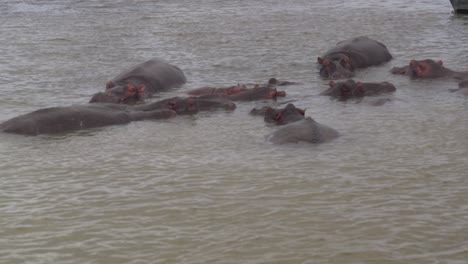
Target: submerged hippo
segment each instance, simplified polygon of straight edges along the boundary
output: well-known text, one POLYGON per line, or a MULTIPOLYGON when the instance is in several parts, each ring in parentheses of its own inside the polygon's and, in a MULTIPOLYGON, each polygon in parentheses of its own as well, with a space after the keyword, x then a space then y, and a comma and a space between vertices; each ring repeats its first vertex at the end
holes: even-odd
POLYGON ((176 116, 174 111, 166 109, 162 109, 143 111, 138 111, 121 105, 111 104, 86 104, 84 105, 74 105, 66 107, 56 107, 40 109, 11 119, 0 124, 0 131, 11 133, 26 135, 52 134, 68 132, 79 130, 112 125, 125 124, 135 121, 151 119, 164 119, 176 116))
POLYGON ((387 93, 391 93, 397 91, 394 85, 388 82, 371 83, 355 82, 352 78, 344 82, 338 82, 336 83, 331 80, 329 84, 330 88, 320 94, 325 95, 342 100, 346 100, 352 98, 357 98, 367 96, 377 95, 387 93))
POLYGON ((455 71, 445 67, 442 61, 437 61, 430 59, 423 60, 411 60, 409 64, 405 66, 399 67, 395 67, 391 69, 391 73, 395 74, 399 74, 406 75, 413 79, 420 78, 447 78, 464 79, 468 78, 468 71, 455 71))
POLYGON ((276 131, 267 136, 267 140, 275 144, 295 143, 300 142, 318 143, 322 143, 330 141, 340 136, 339 132, 334 129, 324 125, 320 124, 314 120, 310 116, 301 120, 287 124, 288 125, 283 126, 276 131))
POLYGON ((353 38, 339 42, 336 46, 326 52, 323 57, 318 57, 317 61, 320 66, 320 74, 323 78, 332 79, 349 78, 354 76, 354 70, 361 68, 365 68, 371 66, 375 66, 389 61, 393 58, 385 45, 380 42, 364 36, 353 38))
POLYGON ((246 85, 235 85, 237 86, 223 87, 218 87, 220 88, 212 87, 203 87, 191 90, 187 92, 190 95, 197 95, 195 96, 204 95, 221 94, 230 95, 239 93, 248 89, 246 85))
POLYGON ((281 81, 274 78, 270 78, 266 84, 251 83, 247 84, 238 84, 234 86, 224 87, 203 87, 191 90, 190 89, 187 93, 191 95, 198 95, 219 94, 234 95, 245 91, 251 89, 263 87, 269 87, 273 88, 277 86, 283 86, 299 84, 301 83, 287 81, 283 80, 281 81))
POLYGON ((298 108, 293 104, 289 103, 286 107, 277 109, 269 106, 262 107, 260 110, 255 108, 251 110, 250 114, 255 115, 260 115, 264 116, 264 121, 268 123, 273 123, 277 125, 283 125, 304 119, 305 110, 298 108))
POLYGON ((179 115, 187 115, 195 114, 199 111, 214 110, 220 109, 227 110, 234 110, 237 106, 227 97, 218 95, 214 96, 210 96, 188 97, 173 97, 146 104, 134 106, 133 109, 141 111, 146 111, 156 109, 167 109, 175 111, 179 115))
POLYGON ((234 101, 252 101, 256 100, 269 99, 276 100, 278 96, 279 97, 283 97, 287 94, 283 91, 277 91, 277 89, 273 87, 267 86, 261 86, 263 87, 259 87, 245 90, 235 94, 229 96, 230 99, 234 101))
POLYGON ((127 103, 134 103, 136 98, 138 101, 148 97, 155 93, 179 86, 186 83, 186 78, 181 69, 161 59, 152 59, 136 65, 123 71, 114 78, 106 83, 106 91, 102 93, 96 93, 90 101, 91 102, 127 103), (133 100, 127 100, 130 96, 133 100))

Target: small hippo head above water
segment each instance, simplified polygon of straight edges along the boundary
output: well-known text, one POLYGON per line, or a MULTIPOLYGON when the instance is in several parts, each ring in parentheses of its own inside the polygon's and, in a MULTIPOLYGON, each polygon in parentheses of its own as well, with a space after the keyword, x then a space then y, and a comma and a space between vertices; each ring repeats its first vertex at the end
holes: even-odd
POLYGON ((328 79, 336 79, 349 78, 354 76, 354 68, 350 62, 349 56, 343 55, 342 56, 332 59, 317 57, 317 61, 320 66, 320 77, 328 79))
POLYGON ((444 77, 447 73, 447 69, 443 66, 443 62, 439 60, 440 61, 435 61, 431 59, 426 59, 424 60, 412 60, 409 65, 409 70, 408 74, 413 78, 433 78, 444 77))
POLYGON ((355 82, 354 80, 350 79, 344 82, 340 82, 334 83, 336 82, 330 81, 329 84, 330 88, 325 91, 320 94, 322 95, 327 95, 341 100, 345 100, 354 97, 360 97, 364 96, 364 91, 363 86, 361 82, 355 82))
POLYGON ((106 86, 106 91, 95 94, 89 102, 90 103, 95 103, 99 102, 112 103, 124 104, 133 105, 144 101, 145 86, 141 85, 137 87, 130 83, 123 86, 114 86, 112 87, 106 86))
POLYGON ((305 110, 298 108, 293 104, 289 103, 285 108, 281 109, 277 109, 269 107, 266 107, 265 110, 264 117, 264 121, 268 123, 274 123, 277 125, 283 125, 303 119, 305 114, 305 110))
POLYGON ((424 60, 411 60, 409 64, 405 66, 399 67, 395 67, 391 69, 391 73, 396 74, 406 75, 413 79, 420 78, 436 78, 449 76, 452 71, 444 67, 442 61, 437 61, 430 59, 426 59, 424 60))

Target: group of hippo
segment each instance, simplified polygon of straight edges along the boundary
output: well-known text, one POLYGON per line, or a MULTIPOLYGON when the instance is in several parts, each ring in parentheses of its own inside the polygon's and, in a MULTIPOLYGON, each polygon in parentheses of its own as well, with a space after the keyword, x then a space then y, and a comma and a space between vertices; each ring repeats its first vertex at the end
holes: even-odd
MULTIPOLYGON (((286 92, 277 90, 278 86, 291 85, 297 83, 285 81, 279 81, 274 78, 263 84, 240 84, 229 87, 204 87, 188 91, 186 96, 172 97, 152 102, 145 101, 156 93, 179 87, 186 83, 186 77, 181 69, 163 60, 152 59, 125 70, 106 83, 105 91, 96 93, 87 104, 62 107, 45 108, 13 118, 0 124, 0 131, 26 135, 51 134, 119 124, 124 124, 134 121, 154 119, 167 119, 178 115, 195 114, 200 111, 219 109, 231 111, 235 109, 237 101, 272 100, 286 96, 286 92)), ((320 94, 343 100, 394 92, 396 87, 389 82, 371 83, 357 82, 352 79, 356 70, 385 63, 391 60, 392 56, 384 44, 365 36, 361 36, 340 42, 317 59, 321 77, 325 79, 348 79, 341 82, 330 81, 329 88, 320 94)), ((265 122, 276 124, 281 127, 266 137, 270 141, 277 144, 303 141, 313 143, 322 143, 337 138, 340 134, 335 130, 317 122, 310 117, 305 117, 305 111, 289 103, 283 108, 273 108, 268 106, 258 109, 253 109, 250 114, 263 116, 265 122)), ((408 75, 412 78, 439 78, 443 77, 460 79, 459 89, 453 89, 468 95, 468 72, 457 72, 444 67, 441 61, 426 60, 413 60, 406 66, 392 68, 391 73, 408 75)))

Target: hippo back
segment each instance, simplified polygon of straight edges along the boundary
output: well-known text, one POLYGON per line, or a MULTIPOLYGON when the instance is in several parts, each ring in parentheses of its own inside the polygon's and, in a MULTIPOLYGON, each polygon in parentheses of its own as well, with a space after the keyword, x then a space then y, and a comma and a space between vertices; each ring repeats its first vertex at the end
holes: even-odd
POLYGON ((117 111, 106 106, 88 105, 78 106, 60 107, 56 107, 40 109, 30 113, 13 118, 1 124, 0 125, 0 130, 4 132, 27 135, 49 134, 60 133, 81 129, 98 127, 117 124, 123 124, 128 123, 132 120, 126 111, 117 111))
POLYGON ((318 123, 310 117, 306 118, 286 125, 282 127, 268 136, 269 141, 275 144, 296 143, 302 141, 312 143, 324 143, 339 137, 339 133, 334 129, 324 125, 318 123))
POLYGON ((174 87, 180 86, 186 82, 186 77, 181 69, 160 59, 151 59, 125 70, 116 76, 111 82, 115 85, 124 85, 131 83, 137 86, 143 83, 146 87, 146 92, 151 93, 167 90, 174 87))
POLYGON ((360 68, 377 65, 381 64, 388 61, 392 59, 392 56, 389 52, 386 46, 380 42, 365 36, 361 36, 359 37, 353 38, 339 42, 336 46, 326 52, 325 57, 332 59, 336 56, 343 54, 347 55, 351 60, 356 68, 360 68))

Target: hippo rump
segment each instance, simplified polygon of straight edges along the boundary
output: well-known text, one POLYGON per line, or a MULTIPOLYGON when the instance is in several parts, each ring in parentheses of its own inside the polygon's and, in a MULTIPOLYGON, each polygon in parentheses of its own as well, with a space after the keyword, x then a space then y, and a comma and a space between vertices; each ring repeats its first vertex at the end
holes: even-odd
POLYGON ((159 109, 147 111, 138 111, 128 108, 123 105, 111 104, 86 104, 84 105, 74 105, 66 107, 56 107, 40 109, 11 119, 0 124, 0 131, 11 133, 26 135, 53 134, 62 133, 86 129, 113 125, 126 124, 135 121, 153 119, 164 119, 176 116, 175 111, 164 109, 159 109))
POLYGON ((330 141, 339 137, 340 136, 339 132, 334 129, 324 125, 320 124, 314 120, 310 116, 301 120, 287 124, 288 125, 283 126, 274 132, 267 136, 267 140, 275 144, 296 143, 300 142, 317 143, 324 143, 330 141))
POLYGON ((391 73, 396 74, 406 75, 413 79, 422 78, 430 79, 431 78, 453 78, 462 80, 468 78, 468 71, 455 71, 445 67, 441 60, 437 61, 430 59, 425 59, 423 60, 411 60, 409 64, 405 66, 399 67, 395 67, 391 69, 391 73))
POLYGON ((251 110, 250 115, 257 115, 264 116, 264 122, 271 123, 277 125, 283 125, 298 121, 304 119, 305 110, 298 108, 293 104, 289 103, 283 108, 273 108, 269 106, 265 106, 259 109, 255 108, 251 110))
POLYGON ((92 103, 97 102, 120 103, 132 104, 150 96, 155 93, 162 91, 165 91, 171 88, 180 86, 186 83, 186 78, 181 69, 161 59, 152 59, 139 64, 138 64, 123 71, 114 78, 106 83, 106 92, 95 94, 90 101, 92 103))
POLYGON ((391 60, 392 56, 385 45, 380 42, 365 36, 361 36, 339 42, 336 46, 327 51, 322 57, 316 58, 320 68, 320 76, 327 79, 331 79, 350 78, 354 76, 354 70, 382 64, 391 60))
POLYGON ((388 82, 369 83, 361 82, 357 82, 352 79, 350 79, 344 82, 338 82, 336 83, 331 80, 329 84, 330 88, 320 94, 325 95, 341 100, 346 100, 352 98, 360 98, 360 97, 377 95, 387 93, 391 93, 397 91, 394 85, 388 82))

